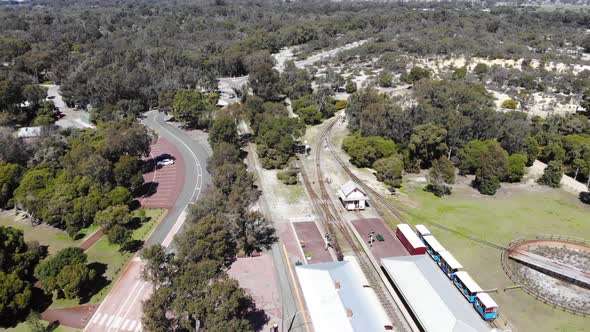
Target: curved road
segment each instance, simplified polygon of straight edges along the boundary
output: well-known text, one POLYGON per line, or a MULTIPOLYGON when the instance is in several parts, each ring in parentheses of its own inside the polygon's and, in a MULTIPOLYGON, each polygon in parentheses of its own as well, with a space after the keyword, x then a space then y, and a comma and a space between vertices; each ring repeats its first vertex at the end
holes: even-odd
POLYGON ((211 180, 205 166, 207 161, 208 155, 206 149, 180 129, 165 122, 166 115, 157 111, 151 111, 146 113, 142 123, 149 128, 153 129, 158 135, 164 137, 170 142, 175 145, 180 152, 184 161, 185 167, 185 181, 183 188, 174 205, 169 211, 164 219, 146 242, 146 246, 157 244, 161 244, 167 248, 170 244, 173 237, 180 228, 185 219, 188 205, 198 199, 202 191, 209 185, 211 180))
MULTIPOLYGON (((207 187, 211 181, 205 167, 208 156, 206 149, 181 130, 166 123, 164 114, 157 111, 149 111, 141 122, 146 126, 154 130, 159 136, 164 137, 178 149, 184 161, 185 182, 174 205, 146 242, 146 246, 161 244, 165 247, 169 247, 175 235, 181 228, 186 218, 189 205, 198 199, 203 189, 207 187)), ((136 255, 123 271, 110 292, 90 319, 84 330, 105 332, 118 331, 142 331, 141 321, 142 313, 141 303, 149 297, 152 291, 151 285, 141 278, 143 263, 136 255)))

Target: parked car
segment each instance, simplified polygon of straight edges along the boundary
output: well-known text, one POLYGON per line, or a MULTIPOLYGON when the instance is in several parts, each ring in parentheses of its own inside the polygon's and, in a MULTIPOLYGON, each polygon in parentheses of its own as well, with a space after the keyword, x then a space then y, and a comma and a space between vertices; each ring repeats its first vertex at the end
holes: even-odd
POLYGON ((170 159, 164 159, 157 162, 158 167, 159 166, 165 166, 172 165, 174 164, 174 160, 170 159))

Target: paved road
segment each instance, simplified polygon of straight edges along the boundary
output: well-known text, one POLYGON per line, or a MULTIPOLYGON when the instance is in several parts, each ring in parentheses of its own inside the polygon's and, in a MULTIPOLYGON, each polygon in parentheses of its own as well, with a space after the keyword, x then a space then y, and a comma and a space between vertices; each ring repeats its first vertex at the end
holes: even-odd
MULTIPOLYGON (((175 234, 180 230, 187 214, 187 206, 198 199, 202 191, 210 182, 210 177, 206 170, 205 166, 208 156, 206 149, 183 132, 165 122, 165 115, 156 111, 146 113, 146 118, 142 122, 174 145, 179 150, 184 162, 185 181, 177 200, 164 219, 146 242, 146 246, 158 244, 169 247, 175 234)), ((141 279, 141 271, 144 263, 136 255, 125 269, 107 297, 101 304, 86 326, 85 331, 142 331, 141 320, 142 315, 141 303, 149 297, 152 291, 151 285, 141 279)))
POLYGON ((42 86, 48 87, 47 95, 53 100, 54 104, 64 116, 55 123, 58 126, 62 128, 77 128, 81 129, 94 127, 93 125, 85 122, 81 120, 81 111, 68 107, 63 100, 59 89, 59 85, 51 84, 47 84, 42 86))

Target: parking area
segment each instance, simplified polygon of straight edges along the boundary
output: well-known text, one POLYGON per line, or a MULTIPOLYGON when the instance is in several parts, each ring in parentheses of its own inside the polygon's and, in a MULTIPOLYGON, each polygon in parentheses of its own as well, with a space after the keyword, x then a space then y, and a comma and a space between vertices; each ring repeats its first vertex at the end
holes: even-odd
POLYGON ((382 258, 396 256, 407 256, 409 253, 390 228, 385 225, 381 218, 366 218, 362 219, 358 219, 351 221, 356 230, 360 235, 365 243, 369 244, 369 233, 374 230, 374 241, 371 248, 373 255, 377 258, 382 258), (383 239, 380 242, 378 238, 383 239))
POLYGON ((330 262, 335 261, 325 247, 325 241, 314 221, 304 221, 302 222, 292 222, 291 224, 295 232, 296 238, 300 246, 303 255, 308 264, 330 262))
POLYGON ((142 207, 147 208, 171 208, 174 204, 182 188, 184 180, 184 162, 180 153, 177 148, 164 138, 160 137, 156 143, 151 146, 150 154, 147 160, 151 163, 150 170, 144 174, 144 179, 146 188, 146 192, 144 196, 139 198, 142 207))

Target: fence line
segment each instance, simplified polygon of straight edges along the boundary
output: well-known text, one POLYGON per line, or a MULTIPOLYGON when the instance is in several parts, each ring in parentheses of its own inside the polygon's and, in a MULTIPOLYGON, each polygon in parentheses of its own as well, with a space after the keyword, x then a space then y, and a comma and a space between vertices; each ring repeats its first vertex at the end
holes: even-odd
POLYGON ((586 312, 565 307, 549 298, 537 292, 533 291, 530 287, 520 283, 518 278, 513 273, 513 272, 507 263, 508 258, 506 253, 513 248, 525 242, 533 240, 566 240, 587 245, 590 243, 583 239, 572 237, 550 234, 541 234, 543 235, 538 235, 533 239, 529 239, 521 238, 511 241, 508 246, 509 250, 502 251, 501 256, 501 264, 504 271, 511 280, 516 284, 520 285, 525 292, 540 301, 555 308, 558 308, 575 315, 586 317, 590 317, 590 314, 586 312))

